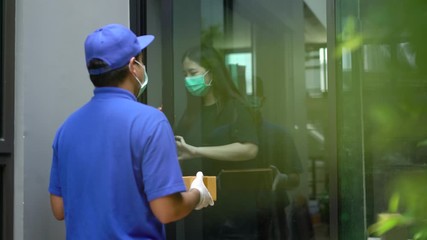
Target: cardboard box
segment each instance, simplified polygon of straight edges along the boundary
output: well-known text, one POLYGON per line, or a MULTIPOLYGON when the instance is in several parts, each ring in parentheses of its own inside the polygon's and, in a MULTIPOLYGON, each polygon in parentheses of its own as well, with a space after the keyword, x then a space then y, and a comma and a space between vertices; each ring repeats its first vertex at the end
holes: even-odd
MULTIPOLYGON (((205 185, 209 191, 214 201, 216 201, 217 197, 217 191, 216 176, 204 176, 204 178, 203 180, 205 185)), ((185 184, 187 188, 187 190, 189 189, 195 177, 196 176, 183 176, 183 179, 185 184)))

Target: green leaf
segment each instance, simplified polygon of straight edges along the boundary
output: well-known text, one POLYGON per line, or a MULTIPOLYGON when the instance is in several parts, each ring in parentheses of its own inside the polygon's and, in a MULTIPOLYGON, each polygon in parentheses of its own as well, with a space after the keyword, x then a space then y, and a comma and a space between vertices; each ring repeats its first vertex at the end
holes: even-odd
POLYGON ((427 229, 423 229, 419 231, 414 234, 413 239, 416 240, 423 240, 427 239, 427 229))
POLYGON ((397 226, 399 225, 401 219, 401 215, 397 214, 386 214, 381 217, 380 218, 378 222, 372 225, 368 228, 368 232, 371 233, 376 234, 380 236, 391 230, 397 226))
POLYGON ((399 193, 394 193, 390 199, 389 202, 389 211, 393 213, 396 213, 398 210, 400 200, 400 196, 399 193))

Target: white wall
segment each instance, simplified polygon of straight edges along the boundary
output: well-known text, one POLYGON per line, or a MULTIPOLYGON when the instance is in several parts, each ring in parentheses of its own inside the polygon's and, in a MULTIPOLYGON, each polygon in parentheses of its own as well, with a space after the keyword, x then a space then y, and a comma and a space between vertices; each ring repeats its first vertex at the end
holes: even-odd
POLYGON ((83 43, 87 34, 102 25, 114 22, 129 25, 129 2, 118 0, 75 0, 71 1, 27 0, 16 0, 16 12, 15 113, 15 195, 14 218, 14 240, 26 239, 37 240, 64 239, 64 223, 55 221, 51 213, 49 203, 48 184, 51 159, 51 145, 56 129, 68 115, 91 97, 93 88, 85 68, 83 43))
POLYGON ((327 6, 326 0, 304 0, 304 1, 309 7, 316 16, 321 23, 326 29, 327 24, 326 19, 326 4, 327 6))

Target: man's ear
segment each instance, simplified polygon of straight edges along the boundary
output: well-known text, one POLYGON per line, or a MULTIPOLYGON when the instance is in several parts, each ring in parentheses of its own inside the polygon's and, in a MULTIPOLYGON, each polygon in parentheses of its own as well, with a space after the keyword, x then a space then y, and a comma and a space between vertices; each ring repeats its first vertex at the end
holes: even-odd
POLYGON ((129 71, 134 75, 138 74, 134 71, 136 71, 135 65, 135 62, 136 58, 134 57, 132 57, 129 61, 128 68, 129 66, 129 71))

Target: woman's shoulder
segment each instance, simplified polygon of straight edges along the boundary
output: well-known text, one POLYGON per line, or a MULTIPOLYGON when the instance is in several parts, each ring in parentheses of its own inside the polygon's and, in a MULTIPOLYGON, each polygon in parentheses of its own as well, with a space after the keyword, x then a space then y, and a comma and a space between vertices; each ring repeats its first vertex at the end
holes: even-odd
POLYGON ((245 102, 238 99, 231 99, 224 103, 224 107, 222 113, 225 115, 229 115, 234 116, 235 119, 238 115, 241 118, 245 118, 245 116, 252 116, 252 110, 249 106, 249 105, 245 103, 245 102))

